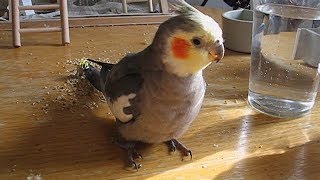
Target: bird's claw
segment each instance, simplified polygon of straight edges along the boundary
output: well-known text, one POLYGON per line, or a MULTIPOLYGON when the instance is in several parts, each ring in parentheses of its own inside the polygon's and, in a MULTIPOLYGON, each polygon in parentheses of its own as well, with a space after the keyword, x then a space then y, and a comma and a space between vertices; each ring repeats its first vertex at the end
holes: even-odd
POLYGON ((142 160, 142 155, 136 152, 137 151, 133 148, 135 147, 130 146, 128 150, 128 158, 129 162, 132 166, 133 167, 137 170, 141 168, 143 166, 140 164, 135 162, 134 158, 141 158, 142 160))
POLYGON ((188 153, 192 161, 193 158, 192 151, 190 150, 188 150, 188 153))
MULTIPOLYGON (((131 154, 132 152, 131 156, 135 158, 143 159, 142 155, 139 153, 133 148, 130 150, 128 151, 132 151, 131 154)), ((130 155, 130 154, 129 153, 129 155, 130 155)))
POLYGON ((143 166, 141 164, 137 163, 134 161, 131 162, 133 168, 137 170, 137 171, 143 166))
POLYGON ((170 149, 170 152, 173 153, 176 151, 176 146, 172 140, 166 142, 168 145, 170 149))
POLYGON ((172 147, 171 151, 174 152, 176 151, 176 147, 174 147, 176 146, 172 147))
POLYGON ((137 170, 141 168, 143 166, 141 164, 137 163, 134 159, 132 155, 133 155, 133 154, 129 152, 128 158, 129 162, 130 165, 131 163, 131 167, 132 167, 137 170))
POLYGON ((137 163, 136 163, 134 159, 138 158, 141 159, 143 158, 141 154, 136 151, 135 146, 135 142, 125 141, 120 141, 120 140, 116 138, 112 138, 112 143, 114 143, 118 145, 121 148, 127 151, 128 155, 128 160, 129 164, 137 170, 141 168, 142 166, 141 164, 137 163))
POLYGON ((181 143, 177 140, 175 139, 173 139, 167 142, 169 147, 170 149, 171 147, 171 151, 174 152, 178 149, 180 151, 186 156, 190 156, 191 160, 193 158, 192 153, 192 151, 188 149, 181 143))
POLYGON ((135 154, 136 158, 143 159, 142 155, 138 153, 135 154))

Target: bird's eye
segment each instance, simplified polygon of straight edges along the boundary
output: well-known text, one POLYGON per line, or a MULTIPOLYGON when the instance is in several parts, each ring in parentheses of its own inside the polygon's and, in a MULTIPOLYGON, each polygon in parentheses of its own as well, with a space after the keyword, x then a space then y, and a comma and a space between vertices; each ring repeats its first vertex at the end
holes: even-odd
POLYGON ((196 46, 202 45, 201 44, 201 39, 197 38, 193 38, 192 41, 192 43, 196 46))

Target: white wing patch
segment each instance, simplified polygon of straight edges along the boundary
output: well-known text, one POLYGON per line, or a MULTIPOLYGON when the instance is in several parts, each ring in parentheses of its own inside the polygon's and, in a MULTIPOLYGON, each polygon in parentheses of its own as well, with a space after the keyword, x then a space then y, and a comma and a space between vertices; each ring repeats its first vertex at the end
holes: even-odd
POLYGON ((127 122, 131 120, 133 116, 132 114, 126 114, 123 112, 123 108, 131 106, 129 100, 134 98, 135 96, 136 98, 136 94, 132 93, 128 95, 123 95, 117 98, 117 100, 112 103, 108 99, 108 104, 110 108, 110 109, 115 117, 122 122, 127 122))

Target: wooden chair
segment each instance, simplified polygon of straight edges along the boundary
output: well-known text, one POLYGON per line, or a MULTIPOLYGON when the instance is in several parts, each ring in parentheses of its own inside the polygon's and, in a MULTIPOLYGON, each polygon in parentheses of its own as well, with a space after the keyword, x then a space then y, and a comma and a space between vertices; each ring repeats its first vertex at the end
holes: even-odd
POLYGON ((43 5, 19 6, 19 0, 9 0, 10 9, 12 13, 10 13, 10 16, 12 16, 12 24, 13 46, 16 47, 20 47, 21 45, 21 40, 20 35, 21 33, 36 32, 61 32, 62 34, 62 43, 63 45, 68 44, 70 43, 69 30, 68 13, 67 4, 67 0, 61 0, 56 3, 57 4, 43 5), (46 9, 60 9, 60 15, 61 27, 36 28, 25 28, 21 29, 20 26, 20 10, 44 10, 46 9))
MULTIPOLYGON (((167 0, 159 0, 160 8, 160 9, 162 13, 166 13, 170 12, 168 10, 168 4, 167 0)), ((127 14, 128 12, 127 2, 128 0, 121 0, 122 2, 123 13, 127 14)), ((153 6, 153 2, 152 1, 154 0, 146 0, 148 1, 149 9, 150 12, 154 12, 153 6)), ((131 2, 142 2, 145 0, 129 0, 131 2)))

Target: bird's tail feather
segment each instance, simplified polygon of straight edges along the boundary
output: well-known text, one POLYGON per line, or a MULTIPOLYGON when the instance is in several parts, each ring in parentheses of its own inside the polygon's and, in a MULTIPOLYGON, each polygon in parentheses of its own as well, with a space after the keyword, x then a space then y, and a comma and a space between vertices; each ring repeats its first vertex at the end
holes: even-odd
POLYGON ((112 68, 114 65, 115 64, 100 62, 95 60, 89 59, 84 59, 80 64, 81 68, 82 68, 86 79, 88 79, 91 84, 98 90, 102 92, 103 91, 104 83, 103 79, 105 79, 108 73, 112 68), (101 66, 103 67, 100 69, 97 68, 93 66, 89 63, 89 61, 97 64, 101 66))
POLYGON ((95 63, 103 67, 105 67, 109 70, 111 70, 114 65, 114 64, 103 62, 98 61, 91 59, 87 58, 88 61, 95 63))
POLYGON ((100 72, 98 69, 93 66, 89 64, 87 68, 83 69, 85 77, 85 78, 89 80, 89 81, 97 90, 102 91, 101 83, 100 72))

